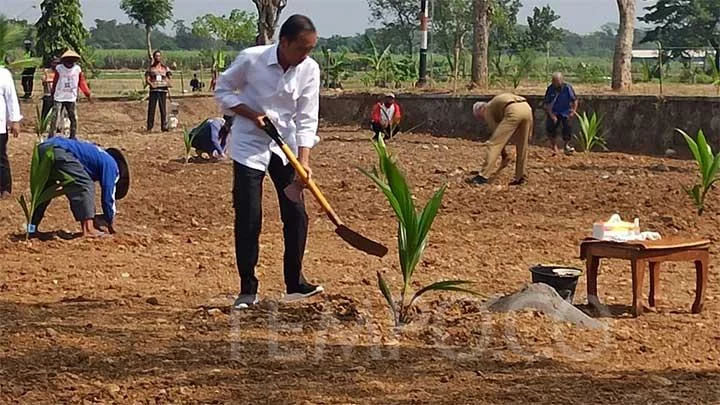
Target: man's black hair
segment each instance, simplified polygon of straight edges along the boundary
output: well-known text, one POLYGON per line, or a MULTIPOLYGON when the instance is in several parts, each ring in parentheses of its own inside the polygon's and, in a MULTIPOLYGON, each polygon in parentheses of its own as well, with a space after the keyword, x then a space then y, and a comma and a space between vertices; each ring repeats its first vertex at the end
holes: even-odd
POLYGON ((317 32, 316 28, 311 19, 303 15, 296 14, 289 17, 282 26, 280 32, 280 38, 287 38, 291 41, 298 39, 299 35, 306 32, 316 33, 317 32))
POLYGON ((157 54, 162 54, 160 50, 155 50, 152 55, 153 57, 157 54))

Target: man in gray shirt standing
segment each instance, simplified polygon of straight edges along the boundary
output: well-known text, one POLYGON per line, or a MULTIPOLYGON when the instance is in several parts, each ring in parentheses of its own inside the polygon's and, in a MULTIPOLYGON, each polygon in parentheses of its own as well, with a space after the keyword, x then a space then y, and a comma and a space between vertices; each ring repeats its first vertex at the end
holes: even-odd
POLYGON ((283 225, 284 245, 284 277, 287 301, 300 300, 322 292, 323 287, 308 283, 302 275, 302 266, 308 227, 308 219, 303 200, 289 198, 285 191, 288 186, 298 187, 299 178, 281 150, 264 131, 264 119, 269 117, 309 174, 310 151, 319 141, 317 134, 319 106, 320 72, 318 64, 309 55, 317 44, 317 30, 309 18, 301 15, 292 15, 281 27, 279 44, 246 48, 218 79, 215 96, 222 107, 235 115, 231 132, 230 156, 234 161, 233 195, 235 214, 235 236, 236 258, 240 279, 240 293, 233 306, 239 310, 257 304, 258 281, 254 274, 258 258, 262 211, 262 187, 264 176, 268 172, 277 191, 283 225))

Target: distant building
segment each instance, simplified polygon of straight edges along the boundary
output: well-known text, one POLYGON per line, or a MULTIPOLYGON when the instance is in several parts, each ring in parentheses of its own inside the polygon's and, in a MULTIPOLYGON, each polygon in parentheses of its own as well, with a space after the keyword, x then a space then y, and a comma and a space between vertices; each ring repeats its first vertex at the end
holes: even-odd
MULTIPOLYGON (((687 50, 682 52, 681 57, 684 59, 691 59, 693 64, 704 65, 708 57, 715 57, 715 51, 699 50, 687 50)), ((651 49, 647 50, 632 50, 632 60, 657 60, 659 55, 659 50, 655 49, 651 49)))

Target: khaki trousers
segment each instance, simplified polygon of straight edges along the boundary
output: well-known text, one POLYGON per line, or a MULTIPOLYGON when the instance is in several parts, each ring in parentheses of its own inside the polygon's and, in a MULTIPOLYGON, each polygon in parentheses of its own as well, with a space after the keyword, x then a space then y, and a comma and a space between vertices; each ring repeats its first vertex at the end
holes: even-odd
POLYGON ((517 153, 516 162, 515 178, 519 179, 526 175, 526 162, 528 150, 528 143, 533 131, 533 118, 532 109, 527 102, 519 102, 508 105, 505 109, 504 117, 495 130, 490 138, 485 144, 487 150, 485 163, 479 175, 489 179, 495 171, 495 164, 498 158, 503 153, 504 149, 509 142, 515 144, 517 153))

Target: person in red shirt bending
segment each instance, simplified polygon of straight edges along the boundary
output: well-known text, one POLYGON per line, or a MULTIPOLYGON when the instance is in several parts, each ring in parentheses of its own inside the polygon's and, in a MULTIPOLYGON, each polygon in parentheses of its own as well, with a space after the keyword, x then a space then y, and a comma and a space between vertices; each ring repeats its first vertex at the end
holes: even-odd
POLYGON ((63 117, 62 110, 64 108, 70 121, 70 138, 75 140, 77 133, 77 119, 76 106, 79 89, 90 101, 91 97, 91 93, 81 68, 77 63, 81 59, 80 55, 71 50, 67 50, 60 58, 60 64, 56 66, 51 93, 53 97, 56 120, 55 126, 51 132, 50 136, 54 135, 54 132, 62 130, 63 124, 63 117))
POLYGON ((381 132, 383 133, 383 139, 389 139, 396 135, 399 131, 399 126, 402 114, 400 106, 395 99, 395 95, 391 93, 387 93, 382 101, 378 102, 373 108, 371 125, 372 129, 375 134, 373 139, 377 140, 381 132))

